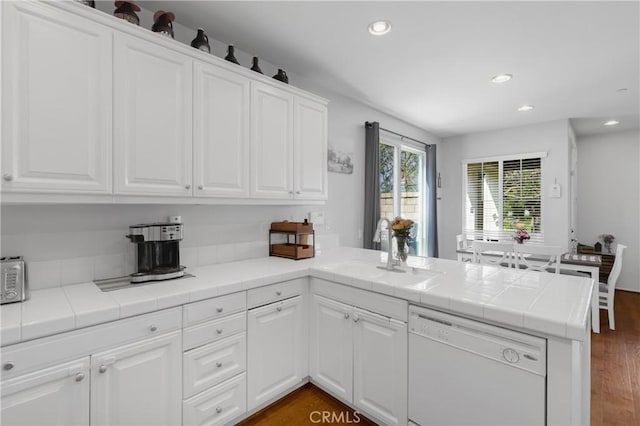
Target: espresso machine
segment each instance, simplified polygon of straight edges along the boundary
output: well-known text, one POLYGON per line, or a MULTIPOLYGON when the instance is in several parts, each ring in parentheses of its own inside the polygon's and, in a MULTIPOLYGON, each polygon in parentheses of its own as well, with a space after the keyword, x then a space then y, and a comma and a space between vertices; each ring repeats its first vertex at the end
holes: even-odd
POLYGON ((179 223, 154 223, 130 226, 128 238, 136 245, 136 272, 131 275, 131 283, 137 283, 173 279, 185 276, 185 267, 180 265, 179 244, 183 237, 183 225, 179 223))

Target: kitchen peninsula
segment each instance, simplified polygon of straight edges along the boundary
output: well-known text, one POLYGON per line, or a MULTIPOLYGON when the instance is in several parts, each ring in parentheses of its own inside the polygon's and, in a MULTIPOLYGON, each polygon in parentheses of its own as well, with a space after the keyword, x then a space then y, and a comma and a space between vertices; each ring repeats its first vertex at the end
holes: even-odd
POLYGON ((467 321, 545 340, 546 348, 544 418, 547 424, 584 424, 589 420, 590 368, 590 310, 593 287, 591 279, 513 270, 432 258, 410 258, 404 274, 378 269, 387 255, 363 249, 339 248, 321 250, 315 259, 295 261, 271 257, 192 268, 193 277, 102 293, 93 282, 33 291, 28 302, 2 306, 2 424, 35 423, 40 413, 54 410, 60 423, 129 423, 146 419, 158 423, 198 424, 205 421, 216 423, 239 421, 310 381, 382 424, 408 424, 407 401, 413 395, 386 394, 407 388, 407 337, 410 312, 425 308, 467 321), (346 332, 353 346, 349 368, 336 364, 344 358, 326 358, 326 340, 346 332), (379 371, 379 356, 398 360, 389 373, 379 371), (362 380, 374 374, 383 382, 380 390, 362 380), (162 408, 151 414, 135 409, 147 403, 162 408), (152 382, 153 396, 135 393, 152 382), (377 341, 381 345, 374 355, 369 349, 377 341), (48 389, 45 396, 32 391, 37 388, 48 389), (335 375, 335 371, 348 371, 348 377, 335 375), (376 335, 373 327, 390 331, 376 335))

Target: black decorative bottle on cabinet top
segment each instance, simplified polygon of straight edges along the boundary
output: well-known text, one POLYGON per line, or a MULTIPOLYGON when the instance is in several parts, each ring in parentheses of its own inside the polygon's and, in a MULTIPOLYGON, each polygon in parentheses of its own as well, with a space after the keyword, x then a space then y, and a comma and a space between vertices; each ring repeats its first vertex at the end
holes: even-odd
POLYGON ((93 0, 73 0, 77 2, 93 8, 95 8, 95 1, 93 0))
POLYGON ((195 48, 211 54, 211 51, 207 36, 202 28, 198 28, 196 38, 191 42, 191 46, 195 48))
POLYGON ((253 56, 253 63, 251 69, 253 71, 263 74, 263 73, 259 65, 259 61, 258 57, 253 56))
POLYGON ((118 0, 120 1, 115 1, 116 10, 114 12, 114 16, 139 26, 139 16, 135 13, 141 10, 139 6, 132 1, 122 1, 118 0))
POLYGON ((277 80, 278 80, 287 84, 289 83, 288 77, 285 71, 281 69, 278 69, 278 73, 272 77, 277 80))
POLYGON ((174 33, 172 23, 175 19, 175 15, 171 12, 167 12, 160 10, 155 13, 153 18, 154 22, 152 29, 153 32, 156 32, 168 37, 174 38, 174 33))
POLYGON ((240 65, 238 61, 234 55, 234 47, 233 45, 229 45, 228 48, 228 52, 225 58, 224 59, 230 62, 240 65))

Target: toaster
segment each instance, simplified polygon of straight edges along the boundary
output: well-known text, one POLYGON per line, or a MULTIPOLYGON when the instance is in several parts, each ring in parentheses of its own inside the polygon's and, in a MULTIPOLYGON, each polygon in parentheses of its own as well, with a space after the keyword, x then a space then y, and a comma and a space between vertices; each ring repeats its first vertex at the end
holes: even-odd
POLYGON ((28 293, 26 271, 25 263, 21 255, 12 257, 0 257, 0 304, 16 302, 22 302, 28 298, 28 293))

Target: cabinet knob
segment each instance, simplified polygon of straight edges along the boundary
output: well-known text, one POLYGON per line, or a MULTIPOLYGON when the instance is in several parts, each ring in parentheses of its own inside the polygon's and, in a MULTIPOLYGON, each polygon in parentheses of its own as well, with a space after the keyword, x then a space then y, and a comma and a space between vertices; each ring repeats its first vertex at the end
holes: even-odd
POLYGON ((289 194, 293 194, 293 191, 289 191, 289 194))
POLYGON ((216 307, 216 312, 218 313, 222 313, 224 309, 222 308, 224 307, 218 307, 217 309, 216 307))
POLYGON ((149 328, 150 331, 153 332, 157 331, 157 326, 153 325, 152 324, 149 328))
POLYGON ((198 188, 199 190, 203 190, 204 189, 203 185, 199 185, 198 188))
POLYGON ((75 380, 76 382, 80 382, 85 378, 85 374, 83 373, 78 373, 77 375, 76 373, 75 380))
POLYGON ((355 316, 354 315, 353 321, 357 323, 359 320, 359 318, 355 316))
POLYGON ((12 174, 6 173, 2 175, 4 181, 9 182, 13 180, 13 178, 12 174))
POLYGON ((222 412, 224 410, 220 407, 217 407, 216 409, 216 413, 218 413, 218 414, 222 412))
POLYGON ((223 364, 222 362, 216 362, 216 366, 217 368, 221 368, 223 364))
POLYGON ((185 187, 185 189, 189 190, 190 188, 191 190, 191 185, 190 184, 186 184, 185 187))
POLYGON ((278 307, 275 309, 279 312, 282 311, 282 307, 278 307))
POLYGON ((344 316, 345 319, 349 319, 350 316, 349 313, 345 313, 344 316))
POLYGON ((99 373, 105 373, 107 371, 107 367, 105 365, 101 365, 99 368, 99 373))
POLYGON ((220 328, 216 330, 217 334, 221 334, 223 333, 223 329, 220 328))
POLYGON ((282 294, 282 292, 280 291, 276 291, 276 296, 281 296, 282 294))
POLYGON ((15 365, 13 362, 7 362, 3 365, 3 369, 6 371, 9 371, 13 369, 15 365))
POLYGON ((300 191, 296 191, 296 194, 300 194, 302 192, 300 191))

